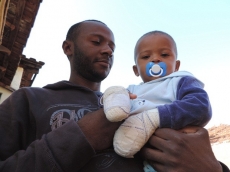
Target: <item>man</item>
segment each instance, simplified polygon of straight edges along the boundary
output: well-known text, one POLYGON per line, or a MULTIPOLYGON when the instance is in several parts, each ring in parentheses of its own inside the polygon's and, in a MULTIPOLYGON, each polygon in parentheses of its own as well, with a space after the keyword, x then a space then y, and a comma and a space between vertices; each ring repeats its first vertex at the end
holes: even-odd
MULTIPOLYGON (((116 171, 142 171, 143 165, 138 155, 132 159, 123 158, 115 154, 111 147, 113 136, 120 123, 112 123, 107 120, 99 103, 101 82, 109 73, 113 63, 113 53, 115 46, 113 33, 104 23, 94 20, 81 22, 72 26, 68 32, 66 40, 63 43, 63 50, 70 62, 71 71, 69 81, 63 81, 40 88, 23 88, 16 91, 5 101, 0 105, 0 172, 11 171, 36 171, 40 172, 51 171, 64 171, 68 172, 85 171, 107 171, 111 172, 116 171)), ((167 170, 172 171, 176 168, 169 166, 168 156, 174 155, 167 152, 164 161, 155 159, 150 151, 154 150, 149 148, 142 151, 142 156, 147 159, 155 161, 168 167, 167 170)), ((221 171, 221 167, 213 155, 209 162, 213 163, 212 168, 215 171, 221 171)), ((176 130, 174 134, 177 140, 172 139, 172 146, 177 144, 180 139, 186 138, 186 135, 180 136, 176 130)), ((206 139, 200 138, 193 134, 194 138, 198 138, 197 143, 207 141, 208 137, 205 132, 206 139)), ((180 169, 187 170, 186 164, 191 162, 186 162, 182 164, 174 163, 180 166, 180 169)), ((205 160, 197 162, 194 160, 197 164, 204 165, 204 169, 210 169, 205 167, 205 160)), ((179 144, 185 148, 191 146, 190 143, 179 144)), ((213 152, 210 149, 204 156, 205 159, 213 152)), ((195 159, 200 156, 199 151, 191 157, 195 159)), ((153 145, 159 149, 164 150, 161 146, 153 145)), ((200 148, 208 146, 199 144, 200 148)), ((160 132, 158 138, 163 138, 160 132)), ((156 169, 160 169, 153 163, 156 169)), ((186 148, 183 153, 186 154, 186 148)), ((175 157, 174 162, 178 159, 175 157)))

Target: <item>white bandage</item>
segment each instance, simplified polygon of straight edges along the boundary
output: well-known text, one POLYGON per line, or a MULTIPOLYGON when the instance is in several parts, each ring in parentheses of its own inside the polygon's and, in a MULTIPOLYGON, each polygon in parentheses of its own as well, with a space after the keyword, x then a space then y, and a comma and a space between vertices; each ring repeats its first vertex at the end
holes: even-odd
POLYGON ((114 147, 116 153, 124 157, 129 158, 133 158, 133 155, 137 153, 145 144, 153 133, 155 132, 156 128, 158 128, 160 123, 159 118, 159 113, 157 109, 153 109, 153 110, 144 111, 143 113, 140 113, 136 115, 133 115, 126 119, 123 124, 119 127, 115 134, 113 143, 114 147))
POLYGON ((119 86, 112 86, 105 90, 103 97, 104 111, 108 120, 112 122, 114 122, 121 121, 129 116, 130 111, 131 107, 129 94, 127 90, 123 87, 119 86))

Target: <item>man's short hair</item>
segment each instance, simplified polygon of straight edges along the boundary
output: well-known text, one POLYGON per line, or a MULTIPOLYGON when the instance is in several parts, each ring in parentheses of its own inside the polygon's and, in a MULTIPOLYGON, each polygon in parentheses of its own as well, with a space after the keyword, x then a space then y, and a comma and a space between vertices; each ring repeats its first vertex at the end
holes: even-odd
POLYGON ((106 24, 98 20, 91 19, 89 20, 85 20, 77 23, 71 26, 68 31, 66 36, 66 40, 75 41, 78 36, 80 32, 80 29, 83 23, 87 21, 98 22, 104 24, 106 27, 106 24))

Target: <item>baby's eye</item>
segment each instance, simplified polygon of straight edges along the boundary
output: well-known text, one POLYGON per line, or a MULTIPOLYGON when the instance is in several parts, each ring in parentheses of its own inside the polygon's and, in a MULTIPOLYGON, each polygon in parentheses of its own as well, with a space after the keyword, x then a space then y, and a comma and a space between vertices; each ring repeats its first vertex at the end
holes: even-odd
POLYGON ((143 56, 142 59, 147 59, 151 56, 143 56))
POLYGON ((170 55, 166 53, 162 53, 161 55, 162 57, 166 57, 170 55))

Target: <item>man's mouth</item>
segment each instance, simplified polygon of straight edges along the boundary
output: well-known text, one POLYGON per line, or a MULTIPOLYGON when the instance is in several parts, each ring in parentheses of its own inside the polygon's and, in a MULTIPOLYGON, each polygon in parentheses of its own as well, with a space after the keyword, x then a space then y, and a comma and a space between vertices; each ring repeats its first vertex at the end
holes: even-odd
POLYGON ((96 60, 95 62, 103 66, 107 67, 111 67, 111 61, 109 60, 102 59, 100 60, 96 60))

